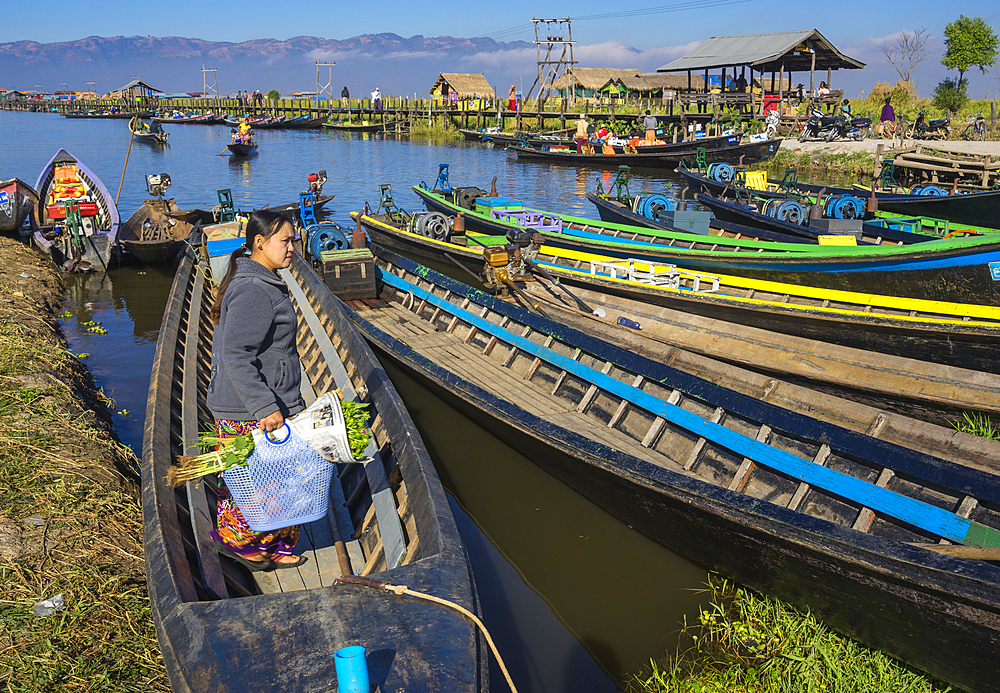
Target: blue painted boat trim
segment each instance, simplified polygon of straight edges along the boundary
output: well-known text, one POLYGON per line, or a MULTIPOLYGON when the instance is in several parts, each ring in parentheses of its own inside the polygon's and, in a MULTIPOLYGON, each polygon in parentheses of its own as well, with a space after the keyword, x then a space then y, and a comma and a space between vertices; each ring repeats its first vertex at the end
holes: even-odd
POLYGON ((967 541, 971 531, 980 538, 985 527, 953 513, 792 455, 714 423, 647 393, 508 331, 487 320, 454 305, 443 298, 394 275, 376 268, 383 282, 446 310, 479 329, 602 388, 670 422, 763 465, 862 505, 961 544, 967 541))

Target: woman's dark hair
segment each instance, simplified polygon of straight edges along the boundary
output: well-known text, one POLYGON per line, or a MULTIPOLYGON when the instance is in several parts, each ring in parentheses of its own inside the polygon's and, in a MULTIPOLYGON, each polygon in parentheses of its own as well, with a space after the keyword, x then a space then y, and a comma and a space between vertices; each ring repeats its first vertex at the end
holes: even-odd
POLYGON ((252 249, 255 239, 259 236, 266 240, 279 231, 286 223, 290 223, 288 217, 271 210, 263 209, 251 213, 245 229, 245 243, 231 254, 226 272, 220 284, 216 298, 210 309, 210 317, 214 325, 219 323, 222 303, 226 291, 237 271, 237 259, 248 255, 252 249))

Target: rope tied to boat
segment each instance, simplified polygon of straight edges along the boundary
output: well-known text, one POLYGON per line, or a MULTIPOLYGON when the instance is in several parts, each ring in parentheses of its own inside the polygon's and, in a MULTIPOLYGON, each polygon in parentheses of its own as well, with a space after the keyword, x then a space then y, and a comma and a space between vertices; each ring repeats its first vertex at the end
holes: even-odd
POLYGON ((482 632, 501 670, 512 693, 518 693, 503 660, 486 627, 476 615, 458 604, 443 598, 409 589, 406 585, 397 585, 370 577, 343 575, 334 580, 334 584, 356 584, 378 590, 388 591, 399 596, 408 596, 433 602, 450 608, 462 614, 475 623, 482 632))

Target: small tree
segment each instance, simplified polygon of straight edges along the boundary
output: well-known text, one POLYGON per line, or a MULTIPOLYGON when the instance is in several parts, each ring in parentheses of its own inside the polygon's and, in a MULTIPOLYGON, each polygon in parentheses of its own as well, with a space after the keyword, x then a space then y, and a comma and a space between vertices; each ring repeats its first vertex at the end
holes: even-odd
POLYGON ((940 62, 949 69, 959 70, 958 84, 964 83, 964 74, 971 67, 976 66, 985 74, 987 68, 996 63, 999 40, 996 33, 981 17, 969 18, 961 14, 959 19, 947 25, 944 30, 946 52, 940 62))
POLYGON ((911 31, 901 31, 894 40, 881 44, 880 47, 886 59, 898 73, 902 81, 910 82, 914 71, 918 65, 929 57, 929 53, 926 48, 926 44, 930 37, 926 32, 926 28, 921 28, 911 31))
POLYGON ((966 83, 961 81, 950 78, 946 78, 936 86, 932 94, 933 102, 935 106, 947 112, 956 113, 964 106, 968 99, 966 88, 966 83))
POLYGON ((269 101, 276 101, 280 100, 281 96, 280 92, 276 89, 272 89, 267 93, 267 97, 269 101))

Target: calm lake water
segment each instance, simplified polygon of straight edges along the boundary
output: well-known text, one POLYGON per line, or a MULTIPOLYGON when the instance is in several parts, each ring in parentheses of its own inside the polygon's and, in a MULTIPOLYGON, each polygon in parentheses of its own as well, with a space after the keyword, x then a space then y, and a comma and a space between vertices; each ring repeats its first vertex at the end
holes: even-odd
MULTIPOLYGON (((673 650, 680 621, 697 616, 698 591, 706 577, 704 570, 640 535, 568 489, 398 370, 387 368, 424 437, 450 498, 472 561, 486 623, 521 692, 613 691, 655 657, 673 650)), ((227 126, 166 125, 171 141, 164 149, 133 143, 118 204, 124 219, 145 199, 144 174, 167 172, 173 181, 169 193, 182 208, 215 206, 217 189, 230 188, 237 206, 244 209, 295 201, 310 172, 326 169, 334 221, 349 227, 349 212, 379 201, 379 184, 391 183, 398 206, 414 211, 420 206, 409 186, 437 178, 439 163, 449 163, 452 184, 485 187, 496 175, 498 191, 544 209, 599 218, 584 196, 601 177, 607 189, 615 172, 525 163, 477 143, 355 136, 329 131, 260 131, 260 154, 244 161, 222 156, 230 136, 227 126)), ((132 266, 100 274, 67 276, 65 334, 74 352, 89 354, 86 361, 99 385, 116 401, 114 420, 119 438, 140 453, 149 374, 162 315, 174 268, 132 266), (99 320, 109 333, 93 336, 79 324, 99 320)), ((6 143, 0 178, 18 177, 33 185, 41 169, 60 146, 78 157, 115 193, 118 189, 129 141, 126 121, 68 120, 54 114, 0 112, 0 141, 6 143)), ((632 192, 680 187, 678 177, 666 171, 633 171, 632 192)), ((493 665, 491 675, 494 691, 506 689, 500 671, 493 665)))

